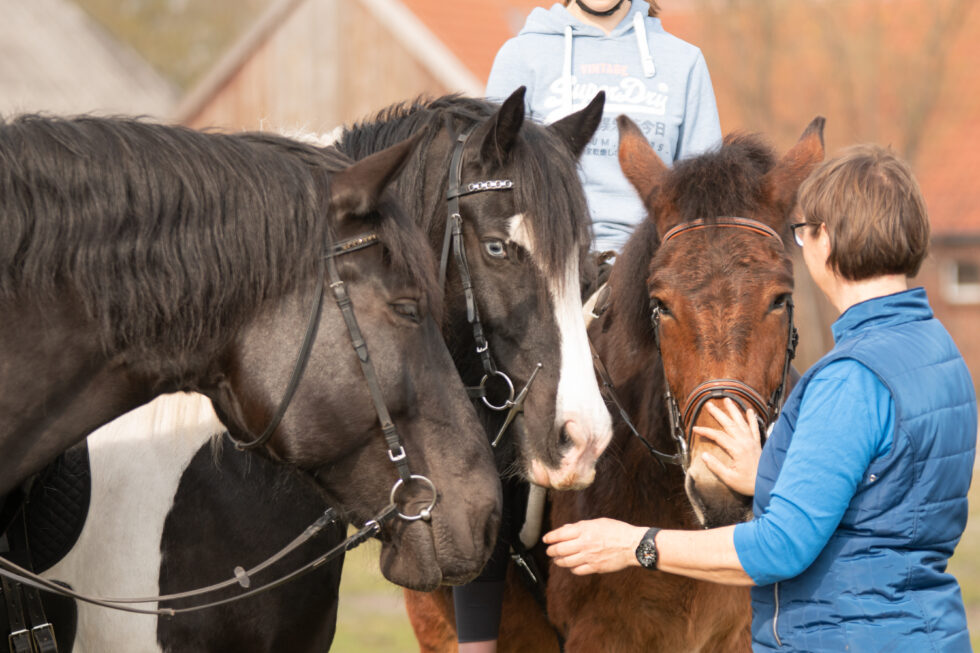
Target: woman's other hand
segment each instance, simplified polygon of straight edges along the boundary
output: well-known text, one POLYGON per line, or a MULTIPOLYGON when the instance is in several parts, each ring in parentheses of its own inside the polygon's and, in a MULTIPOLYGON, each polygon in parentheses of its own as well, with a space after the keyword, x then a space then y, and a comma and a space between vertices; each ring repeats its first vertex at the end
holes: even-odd
POLYGON ((573 574, 579 575, 615 572, 630 566, 638 566, 635 550, 648 528, 629 524, 608 518, 599 518, 565 525, 544 535, 543 542, 549 545, 546 552, 558 566, 570 568, 573 574))
POLYGON ((693 428, 694 433, 711 440, 721 448, 730 458, 730 462, 726 464, 708 452, 702 453, 702 459, 706 466, 723 482, 734 491, 747 496, 753 496, 758 464, 762 448, 757 415, 751 408, 744 415, 731 399, 725 398, 724 403, 724 411, 709 402, 705 407, 720 425, 721 429, 699 426, 693 428))

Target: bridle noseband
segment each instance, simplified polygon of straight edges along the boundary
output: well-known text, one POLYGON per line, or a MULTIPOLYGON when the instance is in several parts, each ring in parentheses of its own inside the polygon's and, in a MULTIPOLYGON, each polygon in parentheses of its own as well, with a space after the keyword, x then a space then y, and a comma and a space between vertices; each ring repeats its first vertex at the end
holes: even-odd
MULTIPOLYGON (((693 435, 693 427, 704 405, 711 399, 731 398, 744 412, 752 407, 758 419, 761 433, 765 433, 767 429, 778 417, 789 372, 798 342, 798 333, 794 324, 792 299, 788 297, 786 305, 788 319, 787 342, 781 381, 768 400, 764 400, 761 394, 749 385, 737 379, 712 379, 701 383, 692 390, 685 400, 683 414, 671 391, 662 354, 660 333, 662 314, 659 304, 653 304, 651 308, 651 318, 656 349, 661 363, 671 434, 677 446, 685 468, 690 465, 689 448, 693 435)), ((700 219, 678 225, 667 232, 661 240, 661 246, 683 233, 711 228, 739 228, 766 237, 773 237, 782 245, 783 241, 777 232, 767 225, 754 219, 739 217, 721 217, 710 221, 700 219)))
MULTIPOLYGON (((494 411, 509 411, 501 427, 491 443, 494 448, 498 445, 506 430, 521 411, 531 385, 542 367, 541 363, 537 364, 521 391, 515 395, 515 386, 510 377, 496 366, 492 357, 479 315, 472 278, 467 260, 463 235, 463 223, 459 202, 460 197, 485 192, 514 190, 514 181, 507 179, 470 182, 464 187, 461 180, 464 146, 477 125, 473 125, 455 137, 450 163, 447 195, 448 215, 441 253, 439 275, 439 285, 445 289, 449 259, 449 250, 452 248, 459 273, 466 303, 467 319, 472 328, 477 353, 481 360, 484 374, 478 386, 468 386, 467 391, 472 399, 480 398, 486 407, 494 411), (499 379, 507 388, 507 398, 500 404, 495 404, 487 397, 487 383, 494 378, 499 379)), ((451 118, 447 118, 447 130, 454 135, 451 118)))

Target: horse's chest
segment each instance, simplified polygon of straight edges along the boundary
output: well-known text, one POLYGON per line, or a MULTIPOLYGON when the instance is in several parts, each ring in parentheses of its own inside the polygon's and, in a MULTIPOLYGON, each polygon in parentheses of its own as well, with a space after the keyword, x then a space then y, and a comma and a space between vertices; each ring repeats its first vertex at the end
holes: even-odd
POLYGON ((745 589, 691 580, 657 572, 631 569, 624 572, 592 577, 588 583, 562 569, 553 579, 554 596, 563 596, 562 600, 549 602, 552 618, 565 629, 569 646, 566 652, 586 651, 597 642, 602 642, 604 652, 644 650, 701 653, 748 650, 751 615, 748 593, 745 589))

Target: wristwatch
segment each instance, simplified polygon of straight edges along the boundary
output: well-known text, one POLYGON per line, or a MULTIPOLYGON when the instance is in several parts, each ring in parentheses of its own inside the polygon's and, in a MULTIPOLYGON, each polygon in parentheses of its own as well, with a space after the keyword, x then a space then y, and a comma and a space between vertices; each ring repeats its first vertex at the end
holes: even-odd
POLYGON ((654 527, 650 527, 644 535, 637 547, 635 551, 635 555, 641 566, 647 569, 656 569, 659 555, 655 540, 655 536, 662 529, 654 527))

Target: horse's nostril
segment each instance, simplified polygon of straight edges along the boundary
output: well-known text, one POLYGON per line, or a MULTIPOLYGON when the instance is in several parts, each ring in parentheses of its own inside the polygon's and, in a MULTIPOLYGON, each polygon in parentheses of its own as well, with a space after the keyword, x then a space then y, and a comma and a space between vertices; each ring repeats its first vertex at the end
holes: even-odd
POLYGON ((567 431, 566 425, 560 429, 559 436, 559 443, 560 447, 565 448, 569 446, 573 442, 567 431))

